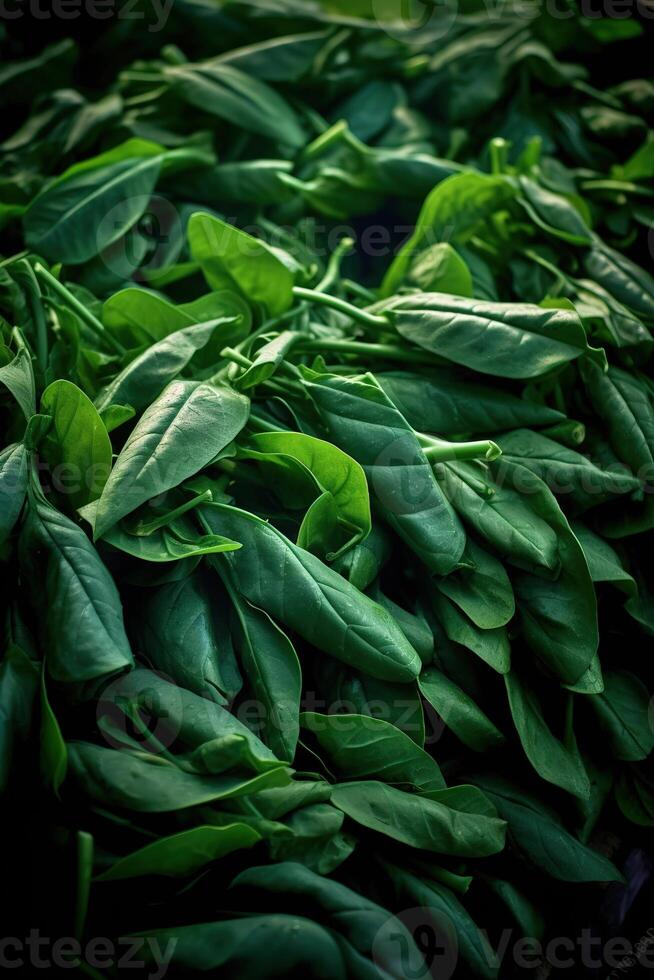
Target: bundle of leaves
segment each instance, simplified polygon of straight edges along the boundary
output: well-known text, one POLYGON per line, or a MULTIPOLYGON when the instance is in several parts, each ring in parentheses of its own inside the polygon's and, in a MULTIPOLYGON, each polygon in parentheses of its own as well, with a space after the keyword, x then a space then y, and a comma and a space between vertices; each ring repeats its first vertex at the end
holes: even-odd
POLYGON ((76 937, 69 964, 90 977, 121 975, 117 957, 100 965, 84 945, 100 935, 116 946, 132 935, 145 969, 166 967, 170 975, 348 977, 517 976, 524 961, 511 953, 521 936, 538 944, 591 927, 604 939, 631 929, 625 917, 647 883, 654 811, 652 673, 646 654, 654 631, 654 601, 647 558, 654 531, 654 281, 645 268, 654 197, 653 83, 642 79, 596 79, 584 65, 603 61, 607 45, 638 54, 640 24, 530 8, 493 12, 472 2, 407 24, 385 3, 177 2, 156 34, 117 22, 80 55, 74 41, 58 41, 36 54, 7 37, 0 92, 15 116, 0 145, 0 220, 6 244, 0 264, 0 554, 5 574, 0 697, 0 787, 7 824, 1 854, 12 897, 6 934, 76 937), (93 89, 90 67, 110 51, 117 77, 93 89))

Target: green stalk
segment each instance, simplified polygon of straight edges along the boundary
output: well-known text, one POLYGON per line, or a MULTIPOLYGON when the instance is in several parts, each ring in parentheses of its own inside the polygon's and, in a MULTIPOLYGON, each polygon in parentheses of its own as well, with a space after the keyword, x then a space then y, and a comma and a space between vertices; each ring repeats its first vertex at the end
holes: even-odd
POLYGON ((490 461, 497 459, 501 454, 501 449, 497 444, 489 440, 474 441, 457 443, 445 441, 424 433, 416 432, 424 454, 430 463, 444 462, 458 460, 470 460, 479 459, 490 461))
POLYGON ((298 350, 304 352, 351 353, 371 358, 390 359, 417 364, 443 364, 442 359, 427 352, 407 350, 395 345, 387 344, 377 344, 345 340, 316 340, 309 339, 298 343, 298 350))
POLYGON ((344 257, 354 246, 354 240, 349 237, 344 237, 339 242, 330 257, 325 274, 318 284, 314 287, 317 292, 327 292, 339 277, 341 264, 344 257))
POLYGON ((375 315, 359 308, 335 296, 302 287, 293 287, 293 294, 297 299, 324 305, 336 310, 368 326, 379 328, 390 328, 390 322, 385 316, 375 315))
POLYGON ((146 522, 139 522, 131 532, 138 536, 147 536, 170 523, 178 517, 186 513, 199 505, 213 500, 213 496, 211 490, 207 490, 190 500, 150 521, 146 522))
POLYGON ((505 139, 497 137, 491 140, 489 146, 489 150, 492 174, 500 175, 506 173, 508 166, 508 153, 510 145, 505 139))
POLYGON ((93 332, 118 354, 122 355, 126 352, 124 347, 110 334, 106 331, 102 323, 58 280, 38 262, 33 266, 36 276, 49 286, 87 325, 93 332))

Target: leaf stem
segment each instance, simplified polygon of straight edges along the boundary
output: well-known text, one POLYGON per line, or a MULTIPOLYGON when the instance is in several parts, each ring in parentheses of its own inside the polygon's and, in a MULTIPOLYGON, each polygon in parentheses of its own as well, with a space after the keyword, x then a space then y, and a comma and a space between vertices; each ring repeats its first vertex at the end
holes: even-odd
POLYGON ((357 341, 343 340, 330 340, 309 339, 298 342, 297 351, 312 352, 350 353, 372 358, 389 359, 418 364, 443 364, 443 359, 425 352, 406 350, 396 345, 386 344, 376 344, 357 341))
POLYGON ((345 236, 341 239, 332 253, 329 260, 325 274, 318 284, 314 287, 317 292, 327 292, 339 277, 341 263, 346 254, 354 247, 354 240, 350 237, 345 236))
POLYGON ((213 501, 213 496, 212 491, 208 489, 190 500, 150 521, 144 522, 138 522, 131 532, 138 536, 147 536, 172 522, 173 520, 199 505, 213 501))
POLYGON ((102 323, 58 280, 43 266, 38 262, 33 266, 36 276, 49 286, 87 325, 90 329, 118 354, 122 355, 126 352, 124 347, 110 334, 106 331, 102 323))
POLYGON ((486 461, 496 460, 501 454, 501 449, 496 443, 489 440, 474 441, 457 443, 442 440, 428 434, 416 432, 424 454, 430 463, 458 460, 482 459, 486 461))
POLYGON ((330 307, 368 326, 386 328, 390 328, 390 321, 384 316, 376 315, 361 309, 340 298, 314 290, 295 286, 292 293, 296 298, 330 307))

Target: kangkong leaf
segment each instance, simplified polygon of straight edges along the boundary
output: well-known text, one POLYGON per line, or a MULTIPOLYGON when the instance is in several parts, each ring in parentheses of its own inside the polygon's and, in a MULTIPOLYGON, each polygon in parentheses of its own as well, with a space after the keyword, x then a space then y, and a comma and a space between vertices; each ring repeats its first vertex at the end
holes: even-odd
POLYGON ((249 411, 249 401, 231 389, 192 381, 181 380, 171 382, 143 414, 119 455, 98 502, 94 525, 94 537, 100 537, 123 517, 150 499, 170 489, 197 472, 214 459, 235 437, 245 425, 249 411))
POLYGON ((313 645, 331 655, 381 679, 408 682, 418 675, 421 661, 388 612, 357 590, 313 555, 294 545, 272 526, 245 511, 221 504, 202 509, 203 518, 214 532, 226 532, 242 542, 243 548, 224 558, 233 576, 235 588, 254 605, 288 626, 313 645))

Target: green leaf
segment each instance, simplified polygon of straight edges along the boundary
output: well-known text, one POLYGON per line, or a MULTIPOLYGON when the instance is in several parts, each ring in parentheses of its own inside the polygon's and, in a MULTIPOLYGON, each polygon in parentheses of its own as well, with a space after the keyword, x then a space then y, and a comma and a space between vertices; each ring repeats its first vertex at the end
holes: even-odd
POLYGON ((431 798, 413 795, 376 780, 337 784, 332 791, 332 802, 362 826, 412 847, 459 856, 487 856, 503 849, 505 824, 493 816, 478 812, 467 812, 431 798))
POLYGON ((442 594, 434 593, 432 597, 432 604, 437 617, 449 639, 470 649, 495 670, 505 675, 510 669, 511 653, 508 635, 505 628, 497 628, 481 629, 452 602, 442 594))
POLYGON ((29 455, 22 443, 16 443, 8 446, 0 452, 0 546, 7 540, 19 518, 26 497, 28 482, 28 475, 29 455))
POLYGON ((228 388, 192 381, 180 380, 171 382, 143 414, 119 455, 98 502, 94 526, 94 538, 100 537, 123 517, 150 499, 176 486, 211 462, 238 434, 246 423, 249 412, 249 400, 228 388))
POLYGON ((160 395, 164 388, 184 370, 197 352, 205 348, 216 334, 221 334, 234 323, 234 317, 224 317, 180 329, 149 347, 128 364, 96 397, 95 406, 100 413, 105 413, 111 406, 130 405, 138 413, 160 395))
POLYGON ((86 395, 74 383, 59 379, 48 386, 41 397, 41 410, 52 417, 52 422, 47 434, 40 444, 39 452, 50 465, 55 487, 72 511, 99 498, 108 479, 112 462, 112 446, 105 426, 96 408, 86 395))
POLYGON ((53 711, 48 698, 46 682, 45 664, 41 672, 40 690, 41 712, 40 735, 40 766, 42 779, 57 795, 66 775, 68 762, 67 750, 57 718, 53 711))
POLYGON ((302 681, 301 668, 292 643, 265 612, 237 596, 232 590, 231 598, 234 609, 234 641, 253 694, 263 708, 261 736, 278 757, 291 762, 294 756, 299 732, 298 716, 301 697, 302 681))
POLYGON ((267 84, 231 66, 212 61, 166 67, 165 75, 177 94, 185 101, 205 112, 226 120, 236 126, 293 148, 301 146, 306 139, 296 114, 284 99, 267 84))
POLYGON ((432 245, 420 252, 408 270, 407 279, 409 284, 423 291, 442 292, 469 297, 473 296, 473 286, 471 274, 464 260, 450 244, 444 242, 432 245))
POLYGON ((555 879, 569 882, 608 881, 622 881, 622 876, 615 866, 605 857, 581 843, 566 830, 555 814, 538 799, 513 787, 508 781, 492 776, 475 777, 475 782, 486 792, 497 808, 501 817, 507 821, 509 840, 523 858, 547 875, 555 879))
POLYGON ((142 813, 174 812, 202 804, 246 795, 267 787, 285 785, 290 779, 284 767, 253 775, 199 775, 185 771, 161 757, 131 750, 116 750, 85 742, 69 742, 68 746, 69 756, 69 780, 78 792, 101 806, 109 806, 142 813))
POLYGON ((47 672, 56 682, 73 683, 92 681, 131 667, 133 658, 124 626, 120 598, 112 578, 82 529, 46 503, 32 497, 20 541, 21 563, 33 606, 37 612, 44 648, 48 651, 47 672))
POLYGON ((313 712, 303 712, 300 716, 300 724, 312 733, 327 762, 329 770, 343 779, 358 779, 375 778, 394 785, 412 787, 419 791, 428 791, 445 788, 445 783, 437 763, 429 754, 393 725, 385 721, 364 715, 350 714, 320 714, 313 712))
POLYGON ((498 438, 503 457, 513 460, 528 468, 545 482, 555 494, 583 508, 594 506, 619 494, 630 493, 639 488, 640 482, 627 468, 620 465, 606 469, 599 467, 589 458, 541 434, 525 429, 518 429, 498 438))
POLYGON ((444 241, 458 242, 467 240, 486 219, 514 196, 516 188, 504 177, 470 172, 463 174, 455 174, 438 184, 426 198, 417 221, 414 233, 395 258, 385 276, 382 286, 382 296, 389 296, 396 290, 416 255, 431 243, 444 241))
POLYGON ((544 717, 542 707, 535 693, 520 677, 514 668, 504 679, 512 718, 525 754, 534 768, 543 779, 582 799, 587 799, 590 794, 590 782, 581 760, 577 753, 572 751, 554 736, 544 717))
POLYGON ((474 976, 492 980, 497 976, 498 966, 496 954, 485 935, 456 896, 447 888, 432 879, 415 875, 381 858, 380 863, 389 877, 398 907, 424 908, 433 917, 431 922, 423 923, 446 948, 438 955, 443 957, 442 963, 449 963, 450 955, 459 954, 474 976))
POLYGON ((234 698, 241 688, 242 681, 227 626, 228 612, 227 596, 221 596, 215 585, 215 580, 199 569, 191 575, 178 581, 166 583, 153 590, 148 590, 140 609, 136 626, 144 651, 153 667, 190 691, 222 704, 234 698))
POLYGON ((462 569, 437 582, 437 587, 447 598, 461 609, 475 625, 485 630, 501 627, 505 625, 512 619, 515 612, 515 602, 509 578, 501 562, 474 543, 473 539, 468 539, 463 559, 466 564, 462 569))
POLYGON ((21 343, 17 352, 11 361, 0 368, 0 384, 4 385, 11 393, 20 407, 27 421, 36 411, 35 381, 31 358, 25 344, 21 343))
POLYGON ((644 682, 631 672, 622 670, 604 672, 605 686, 604 692, 591 698, 590 702, 596 714, 598 724, 607 740, 610 753, 613 757, 623 761, 633 762, 647 759, 654 749, 654 730, 652 726, 650 693, 644 682))
POLYGON ((503 378, 526 379, 539 377, 586 354, 594 358, 600 366, 606 363, 604 352, 589 347, 580 317, 573 309, 548 309, 526 303, 503 303, 472 299, 434 292, 396 296, 375 306, 374 310, 389 317, 399 334, 418 347, 478 372, 503 378))
POLYGON ((317 407, 332 439, 346 452, 361 464, 366 474, 373 495, 386 521, 433 573, 444 575, 456 568, 466 543, 464 531, 454 511, 442 493, 416 435, 370 374, 357 381, 329 375, 321 375, 304 384, 317 407))
MULTIPOLYGON (((325 541, 332 544, 331 551, 342 555, 347 549, 367 537, 371 528, 370 503, 365 474, 361 466, 351 457, 330 443, 303 433, 279 431, 259 433, 249 438, 241 455, 261 461, 263 471, 275 480, 276 492, 288 506, 293 506, 295 495, 303 496, 301 488, 296 488, 297 478, 295 474, 298 466, 302 475, 315 485, 319 494, 329 493, 335 504, 336 527, 320 528, 325 541)), ((313 552, 312 542, 315 536, 309 532, 305 518, 298 535, 298 544, 313 552)), ((338 556, 333 553, 326 556, 331 560, 338 556)))
POLYGON ((563 420, 563 414, 545 405, 519 397, 497 386, 483 385, 466 378, 459 379, 450 371, 430 370, 429 376, 400 371, 383 372, 375 374, 378 382, 411 426, 419 430, 438 434, 444 437, 465 433, 473 434, 498 432, 519 427, 549 425, 563 420))
POLYGON ((294 277, 292 273, 269 246, 263 242, 207 213, 199 212, 191 216, 188 225, 189 246, 194 259, 199 262, 206 279, 212 289, 234 288, 251 301, 264 303, 271 317, 283 313, 292 305, 294 277))
POLYGON ((427 667, 422 672, 419 679, 420 692, 438 713, 444 723, 466 746, 474 751, 481 752, 492 750, 505 742, 505 737, 475 702, 461 688, 435 667, 427 667))
POLYGON ((408 683, 419 673, 420 659, 386 610, 362 594, 313 555, 294 545, 272 526, 248 512, 224 505, 215 504, 200 511, 209 526, 216 533, 225 532, 243 543, 241 550, 222 557, 230 569, 235 588, 255 606, 286 625, 319 649, 376 677, 408 683))
POLYGON ((138 220, 146 209, 159 177, 162 159, 161 155, 138 156, 139 146, 134 146, 135 154, 110 162, 105 155, 83 165, 71 168, 44 188, 31 203, 23 219, 25 238, 29 247, 50 261, 79 264, 92 259, 127 232, 138 220))
POLYGON ((96 881, 113 881, 149 875, 177 876, 190 874, 234 851, 254 846, 262 838, 255 830, 243 823, 233 823, 221 827, 199 826, 168 836, 163 837, 121 858, 105 871, 96 877, 96 881))

